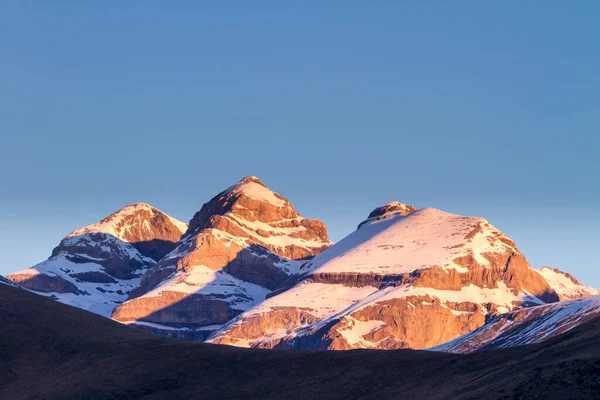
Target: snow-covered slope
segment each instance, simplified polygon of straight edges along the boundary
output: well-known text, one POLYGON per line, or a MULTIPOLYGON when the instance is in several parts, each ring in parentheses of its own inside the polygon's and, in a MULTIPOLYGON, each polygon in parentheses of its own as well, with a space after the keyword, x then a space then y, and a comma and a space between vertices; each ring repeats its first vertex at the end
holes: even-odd
POLYGON ((560 270, 547 267, 542 267, 538 272, 558 294, 561 300, 567 300, 587 296, 600 294, 598 290, 590 286, 585 286, 571 275, 560 270))
POLYGON ((460 216, 431 208, 426 208, 413 213, 409 217, 392 213, 383 218, 365 224, 319 257, 304 266, 303 270, 318 269, 318 273, 350 273, 401 274, 435 266, 440 267, 445 270, 467 271, 462 258, 472 256, 477 263, 483 266, 488 266, 492 260, 486 258, 486 254, 496 253, 499 249, 503 251, 516 251, 513 243, 482 218, 460 216))
POLYGON ((600 295, 568 300, 556 303, 527 308, 511 312, 498 316, 475 331, 460 337, 448 343, 433 348, 430 350, 458 353, 469 353, 475 351, 510 347, 541 342, 563 333, 592 319, 600 316, 600 295))
POLYGON ((186 229, 187 225, 144 203, 136 203, 121 209, 99 222, 76 230, 66 236, 54 250, 49 259, 28 269, 9 274, 8 278, 28 289, 51 297, 62 302, 106 316, 110 316, 113 308, 127 298, 128 293, 139 286, 141 275, 160 258, 173 249, 186 229))
POLYGON ((255 177, 248 177, 220 193, 202 207, 193 217, 186 233, 177 247, 144 275, 140 289, 132 293, 131 299, 114 310, 113 318, 159 333, 186 339, 201 340, 214 330, 240 313, 263 301, 269 293, 290 276, 296 273, 300 265, 331 245, 324 224, 319 221, 304 218, 294 210, 288 200, 269 189, 255 177))
POLYGON ((513 242, 482 218, 460 216, 430 208, 412 212, 414 208, 395 202, 379 207, 360 225, 359 229, 300 268, 303 278, 296 286, 264 301, 241 315, 212 336, 209 341, 247 347, 271 347, 325 349, 373 348, 383 349, 408 347, 425 348, 445 342, 483 325, 488 317, 517 308, 558 300, 557 295, 540 275, 533 271, 513 242))

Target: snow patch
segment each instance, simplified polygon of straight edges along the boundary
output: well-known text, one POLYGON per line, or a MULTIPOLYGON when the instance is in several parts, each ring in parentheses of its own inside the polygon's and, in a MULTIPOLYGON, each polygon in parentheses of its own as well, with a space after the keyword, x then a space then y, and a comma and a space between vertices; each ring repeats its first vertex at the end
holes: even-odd
POLYGON ((229 192, 243 195, 250 198, 261 201, 265 201, 279 207, 284 207, 288 203, 275 195, 271 190, 260 184, 247 178, 241 181, 227 189, 227 192, 229 192))
POLYGON ((349 316, 345 319, 349 325, 343 328, 338 328, 337 332, 341 334, 351 346, 355 347, 370 348, 374 348, 377 344, 366 340, 364 336, 387 324, 385 322, 378 320, 361 321, 349 316))

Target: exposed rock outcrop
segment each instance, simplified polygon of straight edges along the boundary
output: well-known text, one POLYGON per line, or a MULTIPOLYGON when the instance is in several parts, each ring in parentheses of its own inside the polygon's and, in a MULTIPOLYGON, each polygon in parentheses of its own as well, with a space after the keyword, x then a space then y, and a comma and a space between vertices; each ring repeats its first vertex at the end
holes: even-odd
POLYGON ((358 230, 363 224, 367 223, 399 215, 403 216, 408 215, 416 211, 416 207, 395 201, 394 202, 390 202, 378 207, 371 212, 366 220, 361 222, 358 226, 358 230))

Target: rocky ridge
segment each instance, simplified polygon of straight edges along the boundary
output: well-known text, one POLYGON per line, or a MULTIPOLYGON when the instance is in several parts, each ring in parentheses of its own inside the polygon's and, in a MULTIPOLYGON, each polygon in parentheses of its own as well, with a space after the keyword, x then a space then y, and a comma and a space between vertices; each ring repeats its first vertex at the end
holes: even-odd
POLYGON ((324 349, 374 348, 378 349, 427 348, 445 343, 492 323, 509 312, 599 293, 596 289, 583 285, 569 274, 546 267, 534 271, 513 242, 483 218, 455 215, 431 208, 420 209, 395 201, 374 209, 355 231, 332 247, 324 223, 302 217, 285 198, 267 188, 257 177, 247 177, 212 198, 185 224, 142 202, 128 206, 95 224, 75 230, 61 241, 48 260, 35 266, 9 275, 10 280, 38 293, 159 335, 246 347, 324 349))

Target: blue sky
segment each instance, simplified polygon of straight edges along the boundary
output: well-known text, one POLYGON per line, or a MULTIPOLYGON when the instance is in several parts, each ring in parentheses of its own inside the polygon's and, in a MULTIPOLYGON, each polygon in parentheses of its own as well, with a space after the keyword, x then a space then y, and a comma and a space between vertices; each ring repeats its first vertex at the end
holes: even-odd
POLYGON ((600 4, 594 1, 505 3, 466 1, 459 7, 448 2, 294 2, 226 2, 90 1, 3 1, 0 5, 0 228, 1 274, 24 268, 45 259, 62 237, 77 227, 92 223, 121 207, 137 201, 147 202, 185 221, 213 195, 246 175, 255 175, 290 200, 303 215, 324 220, 334 241, 344 237, 376 206, 392 200, 464 214, 484 216, 515 241, 536 269, 545 264, 566 270, 588 284, 600 287, 600 265, 596 251, 600 242, 600 53, 598 49, 600 4))

